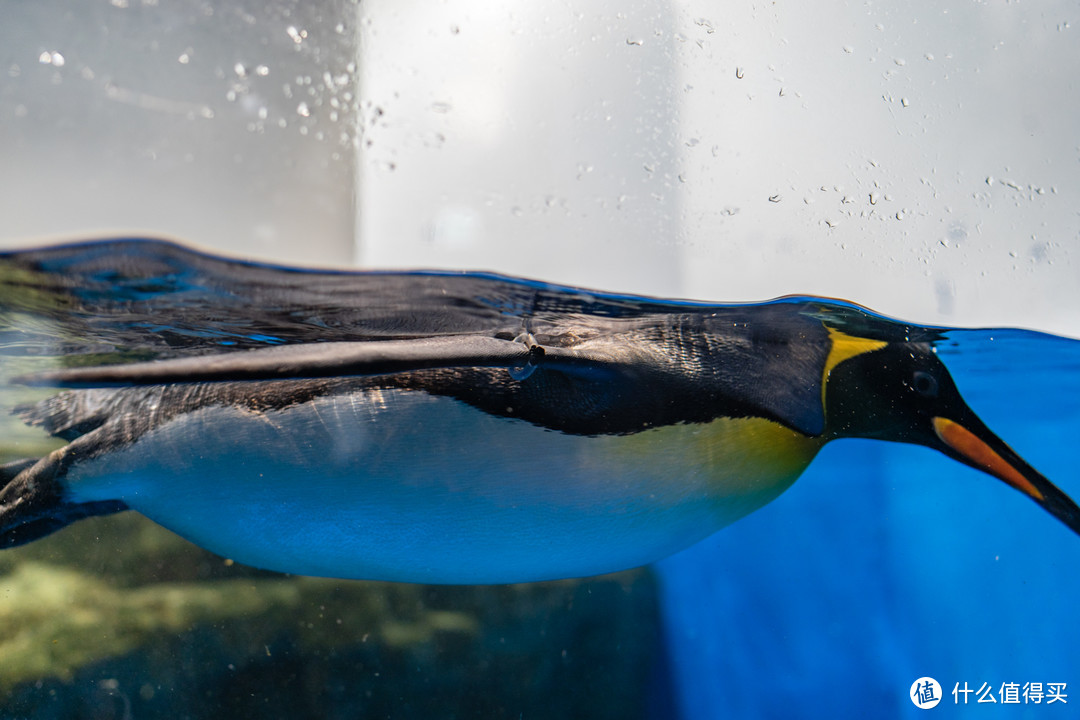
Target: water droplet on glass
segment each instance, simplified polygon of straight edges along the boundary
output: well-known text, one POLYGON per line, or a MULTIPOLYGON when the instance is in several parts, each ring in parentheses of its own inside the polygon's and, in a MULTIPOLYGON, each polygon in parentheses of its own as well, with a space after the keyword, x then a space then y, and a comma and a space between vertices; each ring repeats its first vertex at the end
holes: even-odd
POLYGON ((782 199, 781 195, 777 194, 773 195, 772 195, 768 197, 769 202, 774 203, 779 203, 782 199))
POLYGON ((693 148, 699 144, 699 140, 696 138, 691 138, 685 142, 685 146, 693 148))
POLYGON ((924 54, 925 60, 932 61, 935 59, 933 54, 928 52, 924 54))
POLYGON ((307 36, 307 31, 303 29, 298 29, 294 26, 289 25, 286 29, 287 34, 296 44, 300 44, 307 36))
POLYGON ((848 45, 844 45, 842 49, 844 53, 849 54, 853 54, 854 50, 853 46, 848 45))
POLYGON ((900 99, 901 105, 905 108, 909 106, 909 100, 905 97, 900 99))
POLYGON ((431 110, 434 112, 444 114, 449 112, 453 108, 449 102, 436 102, 431 104, 431 110))
POLYGON ((632 38, 626 38, 626 45, 637 46, 643 46, 643 40, 638 38, 630 39, 632 38))
POLYGON ((185 52, 178 57, 178 63, 187 65, 190 61, 190 57, 189 53, 185 52))
POLYGON ((264 65, 258 65, 255 69, 255 74, 263 77, 268 76, 269 72, 268 66, 264 65))
POLYGON ((44 64, 50 64, 56 67, 62 67, 65 63, 65 59, 62 54, 56 51, 44 51, 39 56, 39 63, 44 64))
POLYGON ((237 62, 234 66, 233 70, 236 75, 241 78, 246 77, 247 73, 246 69, 242 63, 237 62))
POLYGON ((900 210, 895 214, 895 218, 898 220, 903 220, 905 215, 904 211, 900 210))
POLYGON ((310 117, 310 110, 306 102, 301 102, 297 107, 297 114, 303 117, 310 117))
POLYGON ((902 67, 906 65, 906 60, 902 58, 895 58, 894 61, 895 65, 902 67))

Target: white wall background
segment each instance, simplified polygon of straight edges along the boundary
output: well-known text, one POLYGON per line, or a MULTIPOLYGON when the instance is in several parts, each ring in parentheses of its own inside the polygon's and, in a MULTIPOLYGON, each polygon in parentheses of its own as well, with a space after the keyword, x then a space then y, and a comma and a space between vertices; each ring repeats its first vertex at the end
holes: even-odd
POLYGON ((48 237, 132 232, 167 234, 240 255, 310 264, 487 269, 612 290, 734 301, 798 292, 842 296, 910 320, 961 325, 1016 325, 1080 336, 1080 123, 1078 6, 1067 1, 738 3, 671 0, 482 3, 471 0, 217 2, 134 0, 86 3, 45 2, 5 4, 0 34, 0 243, 11 248, 48 237))
POLYGON ((433 3, 374 0, 361 8, 362 92, 371 119, 360 161, 360 259, 372 265, 483 268, 611 289, 721 300, 755 300, 794 292, 846 297, 907 319, 961 325, 1018 325, 1080 336, 1080 98, 1075 70, 1080 64, 1075 2, 776 3, 668 1, 485 4, 461 0, 433 3))

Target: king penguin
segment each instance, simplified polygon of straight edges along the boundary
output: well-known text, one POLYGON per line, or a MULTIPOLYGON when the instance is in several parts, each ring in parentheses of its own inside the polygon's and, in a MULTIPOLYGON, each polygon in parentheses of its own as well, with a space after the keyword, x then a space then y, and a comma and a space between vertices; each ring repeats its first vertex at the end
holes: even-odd
POLYGON ((122 240, 0 255, 3 331, 48 349, 70 366, 34 372, 15 382, 63 389, 58 395, 15 409, 21 419, 69 443, 41 458, 17 460, 0 468, 0 546, 13 547, 38 539, 82 518, 131 509, 220 555, 265 569, 315 576, 431 583, 505 583, 594 575, 650 563, 689 546, 773 500, 794 482, 828 441, 853 437, 921 444, 1005 481, 1080 534, 1080 508, 986 427, 964 401, 935 350, 936 330, 898 323, 846 303, 803 297, 749 305, 717 305, 609 295, 477 273, 319 273, 213 258, 162 241, 122 240), (96 364, 103 355, 120 363, 96 364))

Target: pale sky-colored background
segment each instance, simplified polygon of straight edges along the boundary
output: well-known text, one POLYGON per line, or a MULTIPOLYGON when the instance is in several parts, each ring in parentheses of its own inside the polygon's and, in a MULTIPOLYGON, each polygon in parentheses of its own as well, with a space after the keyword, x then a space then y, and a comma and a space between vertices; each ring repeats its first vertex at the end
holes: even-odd
POLYGON ((1075 2, 743 3, 662 0, 480 3, 474 0, 275 3, 118 0, 90 4, 48 1, 7 5, 0 37, 0 243, 9 248, 48 238, 125 233, 163 234, 243 256, 315 265, 486 269, 602 289, 723 301, 757 300, 791 292, 841 296, 919 323, 1032 327, 1080 337, 1080 47, 1075 2))

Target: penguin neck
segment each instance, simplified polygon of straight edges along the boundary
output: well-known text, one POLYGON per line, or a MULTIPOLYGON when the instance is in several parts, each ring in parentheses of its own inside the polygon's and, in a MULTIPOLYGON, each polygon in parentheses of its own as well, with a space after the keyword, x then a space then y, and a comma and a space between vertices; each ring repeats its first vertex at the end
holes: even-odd
POLYGON ((722 501, 731 515, 726 520, 730 522, 763 506, 784 492, 803 472, 828 440, 825 436, 808 436, 766 418, 728 418, 724 417, 701 426, 684 449, 709 476, 709 483, 715 498, 722 501))
POLYGON ((889 344, 885 341, 865 338, 849 335, 832 327, 827 327, 830 347, 823 370, 821 385, 821 403, 825 421, 822 437, 827 441, 849 436, 830 416, 827 399, 829 383, 834 369, 843 362, 857 356, 884 348, 889 344))

